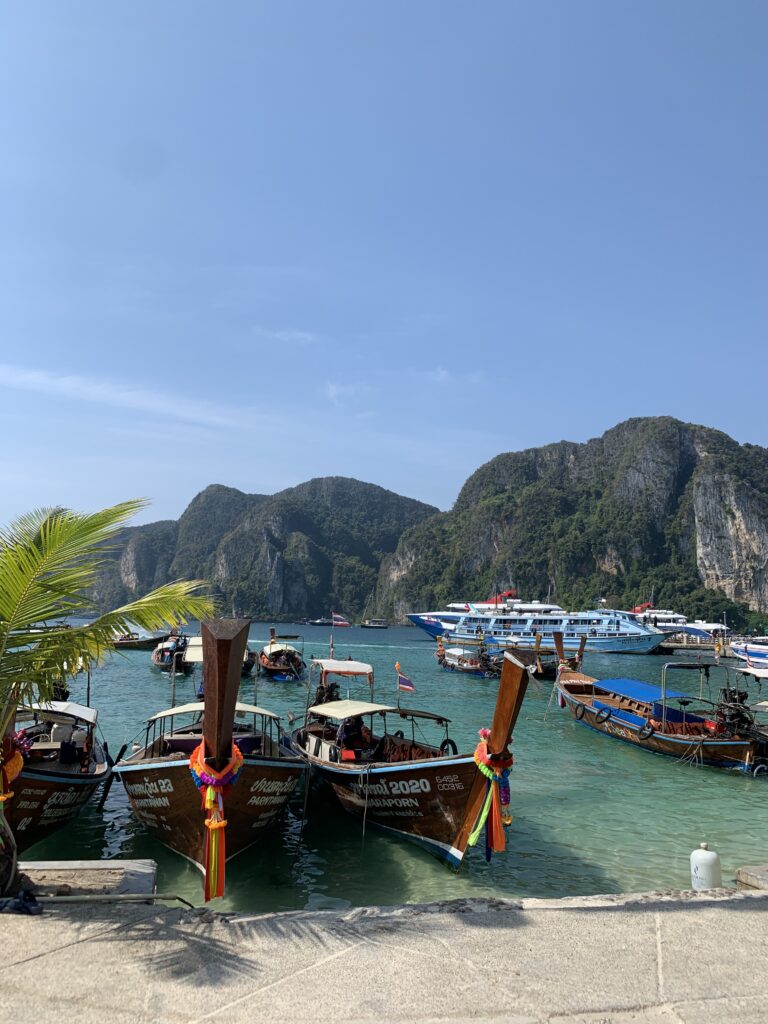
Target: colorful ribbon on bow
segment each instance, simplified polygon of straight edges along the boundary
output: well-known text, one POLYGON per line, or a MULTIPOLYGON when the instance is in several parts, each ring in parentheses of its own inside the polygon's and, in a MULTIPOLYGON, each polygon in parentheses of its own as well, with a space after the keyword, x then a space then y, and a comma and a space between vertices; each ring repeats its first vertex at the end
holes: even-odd
POLYGON ((224 791, 236 781, 243 766, 243 755, 233 739, 231 759, 222 771, 217 771, 205 762, 205 746, 204 741, 196 747, 190 758, 190 770, 195 784, 202 792, 202 808, 208 813, 205 821, 206 831, 204 858, 204 898, 207 903, 211 898, 223 896, 224 891, 226 854, 225 837, 226 819, 224 815, 224 791))
POLYGON ((4 803, 13 797, 14 793, 9 787, 20 774, 24 766, 24 757, 19 749, 13 748, 9 755, 5 755, 0 763, 0 811, 2 811, 4 803))
POLYGON ((509 774, 513 761, 513 755, 492 757, 488 750, 488 740, 490 736, 490 730, 482 728, 479 732, 481 740, 474 753, 474 759, 477 767, 487 780, 486 798, 474 829, 468 839, 470 847, 475 845, 484 826, 486 826, 486 858, 489 862, 493 852, 502 852, 505 848, 505 839, 503 826, 511 824, 509 774))

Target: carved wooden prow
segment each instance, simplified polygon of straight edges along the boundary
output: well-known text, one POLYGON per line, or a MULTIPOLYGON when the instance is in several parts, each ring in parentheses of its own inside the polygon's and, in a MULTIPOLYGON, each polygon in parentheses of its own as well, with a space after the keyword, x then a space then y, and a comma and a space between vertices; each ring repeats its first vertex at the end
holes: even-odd
POLYGON ((576 666, 578 671, 580 671, 587 639, 585 635, 581 637, 577 657, 577 661, 576 666))
MULTIPOLYGON (((488 750, 492 760, 496 757, 505 757, 509 755, 509 743, 527 689, 529 677, 527 670, 510 652, 505 652, 499 688, 488 744, 488 750)), ((456 849, 462 852, 466 849, 469 836, 481 811, 486 794, 486 778, 478 770, 468 800, 464 820, 453 844, 456 849)))
POLYGON ((541 674, 543 670, 540 655, 540 649, 542 637, 542 633, 537 632, 535 636, 535 645, 534 650, 536 671, 541 674))
POLYGON ((563 638, 563 634, 560 632, 553 632, 553 639, 559 663, 565 661, 563 638))
POLYGON ((203 733, 206 754, 217 771, 221 771, 230 759, 234 717, 250 623, 250 619, 208 619, 201 623, 204 673, 204 708, 203 733))

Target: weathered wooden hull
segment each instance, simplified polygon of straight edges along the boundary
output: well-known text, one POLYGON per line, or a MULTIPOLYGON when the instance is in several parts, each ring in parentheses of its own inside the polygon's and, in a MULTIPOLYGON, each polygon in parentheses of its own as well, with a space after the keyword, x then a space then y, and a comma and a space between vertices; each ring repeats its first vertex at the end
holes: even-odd
MULTIPOLYGON (((134 813, 150 834, 171 849, 203 868, 205 836, 205 813, 201 806, 201 795, 192 778, 187 757, 180 755, 125 761, 115 768, 125 787, 134 813)), ((275 758, 245 759, 240 776, 224 795, 226 826, 226 859, 230 859, 256 843, 264 830, 274 823, 294 790, 305 768, 301 759, 275 758)))
POLYGON ((574 719, 593 730, 653 752, 703 765, 752 772, 754 765, 754 745, 750 740, 708 738, 700 735, 667 735, 655 731, 649 736, 641 735, 642 725, 617 718, 609 718, 605 721, 598 720, 599 711, 576 699, 566 691, 559 687, 560 693, 574 719))
POLYGON ((343 809, 354 816, 365 819, 366 824, 398 835, 418 844, 440 859, 457 868, 462 864, 466 844, 457 846, 457 836, 463 823, 472 786, 477 774, 477 769, 472 756, 464 755, 408 762, 403 764, 363 765, 330 764, 309 756, 308 760, 315 776, 330 788, 343 809))
POLYGON ((14 795, 5 805, 5 814, 14 833, 19 851, 23 851, 35 843, 47 838, 70 822, 76 816, 102 783, 108 778, 111 769, 105 764, 99 764, 96 771, 80 774, 48 771, 27 766, 14 782, 12 788, 14 795))
POLYGON ((168 634, 152 637, 142 637, 124 640, 120 639, 113 641, 112 646, 117 650, 133 650, 152 651, 156 648, 158 644, 167 640, 170 634, 168 634))

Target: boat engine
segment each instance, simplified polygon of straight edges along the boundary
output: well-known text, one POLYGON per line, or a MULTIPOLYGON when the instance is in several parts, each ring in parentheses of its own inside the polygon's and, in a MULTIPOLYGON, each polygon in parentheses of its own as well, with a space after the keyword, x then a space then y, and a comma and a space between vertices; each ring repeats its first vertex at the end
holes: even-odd
POLYGON ((725 732, 731 735, 747 733, 754 728, 754 716, 747 705, 748 693, 733 687, 725 687, 720 691, 717 709, 717 716, 722 725, 725 732))
POLYGON ((748 692, 740 690, 735 687, 730 687, 726 686, 720 690, 719 699, 720 703, 746 705, 748 701, 748 692))

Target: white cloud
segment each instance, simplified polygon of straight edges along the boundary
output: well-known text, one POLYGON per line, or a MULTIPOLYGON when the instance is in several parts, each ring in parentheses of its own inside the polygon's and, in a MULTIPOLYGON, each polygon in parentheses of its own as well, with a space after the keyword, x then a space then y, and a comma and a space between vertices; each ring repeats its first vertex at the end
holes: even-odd
POLYGON ((427 377, 434 382, 440 384, 447 384, 452 380, 451 375, 446 368, 438 367, 427 373, 427 377))
POLYGON ((317 344, 321 339, 319 335, 313 332, 293 328, 273 329, 268 329, 260 326, 256 326, 252 328, 254 334, 268 340, 289 345, 296 345, 300 346, 317 344))
POLYGON ((326 382, 323 393, 327 400, 337 407, 340 403, 340 400, 345 397, 357 395, 361 391, 361 387, 354 385, 339 384, 335 382, 326 382))
POLYGON ((171 391, 154 392, 126 387, 124 383, 101 378, 89 377, 74 374, 58 375, 49 372, 0 363, 0 387, 12 390, 46 395, 86 403, 129 409, 162 417, 213 428, 230 427, 236 424, 236 418, 229 411, 190 396, 185 399, 177 398, 171 391))

